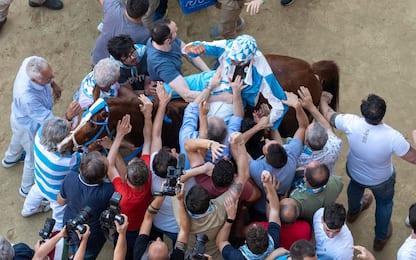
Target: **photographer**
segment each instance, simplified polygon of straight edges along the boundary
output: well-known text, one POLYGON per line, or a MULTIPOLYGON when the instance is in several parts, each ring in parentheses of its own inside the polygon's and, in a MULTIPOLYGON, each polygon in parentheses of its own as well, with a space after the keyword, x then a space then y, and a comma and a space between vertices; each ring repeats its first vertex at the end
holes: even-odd
MULTIPOLYGON (((66 176, 61 187, 60 193, 58 193, 58 202, 61 205, 67 205, 64 215, 64 223, 67 223, 67 231, 68 229, 68 220, 76 220, 76 226, 83 224, 89 224, 91 231, 91 235, 89 236, 85 254, 85 259, 95 259, 101 250, 106 240, 103 232, 101 229, 99 219, 101 212, 107 209, 108 203, 114 192, 114 189, 112 184, 104 180, 107 172, 107 159, 98 152, 93 151, 83 156, 79 169, 81 174, 71 173, 66 176), (92 207, 87 211, 87 206, 92 207)), ((74 254, 78 249, 78 238, 72 234, 70 241, 71 245, 70 249, 74 254)))
POLYGON ((152 202, 147 209, 143 222, 141 226, 139 235, 135 243, 134 250, 134 259, 140 260, 144 254, 145 255, 147 248, 147 259, 173 259, 181 260, 185 259, 185 252, 188 240, 190 225, 188 216, 185 209, 184 200, 185 188, 183 183, 180 184, 180 192, 176 192, 176 197, 180 204, 179 209, 180 229, 177 240, 172 253, 169 256, 168 247, 159 237, 149 245, 150 239, 149 235, 151 230, 153 219, 158 212, 164 200, 165 196, 157 196, 152 202))
POLYGON ((117 221, 114 221, 118 235, 118 237, 116 245, 114 251, 114 260, 123 260, 126 258, 127 248, 127 244, 126 235, 128 228, 129 224, 127 215, 123 214, 120 214, 124 217, 124 222, 121 226, 117 221))
MULTIPOLYGON (((32 260, 42 260, 49 255, 52 250, 54 250, 57 244, 62 238, 66 238, 68 236, 67 231, 65 225, 64 228, 58 233, 57 233, 52 237, 45 241, 41 240, 39 240, 35 246, 35 254, 32 260)), ((88 238, 90 234, 90 230, 88 225, 85 225, 86 230, 84 234, 80 234, 77 230, 77 234, 81 242, 78 250, 73 259, 74 260, 80 260, 84 259, 84 255, 88 238)))
MULTIPOLYGON (((151 201, 151 177, 149 168, 150 162, 150 151, 152 124, 152 112, 153 104, 146 96, 140 95, 139 100, 141 101, 140 110, 144 116, 144 125, 143 132, 144 140, 141 159, 137 158, 132 159, 126 166, 118 151, 124 136, 130 133, 132 127, 130 123, 130 115, 126 115, 117 123, 117 133, 109 153, 108 158, 109 163, 108 176, 114 186, 115 191, 120 193, 122 196, 120 203, 121 212, 129 216, 130 222, 126 236, 127 242, 127 252, 126 259, 130 260, 133 259, 133 247, 138 235, 138 231, 142 223, 147 207, 151 201)), ((117 234, 114 242, 117 242, 117 234)))

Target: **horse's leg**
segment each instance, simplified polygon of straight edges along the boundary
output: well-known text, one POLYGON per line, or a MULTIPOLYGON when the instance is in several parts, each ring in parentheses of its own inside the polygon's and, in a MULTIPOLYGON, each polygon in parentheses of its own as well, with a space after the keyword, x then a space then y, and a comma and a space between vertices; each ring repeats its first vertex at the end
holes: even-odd
POLYGON ((322 86, 322 90, 329 92, 334 96, 330 104, 330 107, 337 111, 338 106, 339 96, 339 71, 338 67, 335 62, 331 61, 324 60, 312 64, 312 69, 314 73, 318 75, 322 86))

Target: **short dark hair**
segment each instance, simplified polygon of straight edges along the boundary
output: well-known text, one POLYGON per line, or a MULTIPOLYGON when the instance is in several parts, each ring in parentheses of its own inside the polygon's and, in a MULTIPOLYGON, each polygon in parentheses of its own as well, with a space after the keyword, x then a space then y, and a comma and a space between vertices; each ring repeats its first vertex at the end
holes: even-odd
POLYGON ((322 187, 327 184, 328 180, 329 180, 330 174, 329 169, 327 165, 323 163, 319 163, 318 165, 311 167, 306 167, 305 170, 305 177, 307 181, 312 188, 318 188, 322 187), (322 177, 323 174, 323 179, 322 177))
POLYGON ((128 15, 134 19, 140 18, 144 16, 146 13, 149 7, 149 0, 127 0, 126 7, 126 11, 128 15))
POLYGON ((97 184, 101 183, 103 179, 106 175, 108 168, 104 157, 97 151, 93 151, 83 155, 83 156, 81 160, 79 170, 85 182, 89 184, 97 184))
POLYGON ((409 208, 409 221, 411 228, 412 226, 413 232, 415 232, 416 234, 416 203, 412 204, 409 208))
POLYGON ((152 165, 153 170, 156 175, 162 178, 166 178, 167 176, 167 172, 168 166, 176 166, 177 162, 177 158, 174 157, 171 153, 170 149, 167 147, 162 147, 162 149, 155 155, 153 160, 152 165))
POLYGON ((337 203, 333 203, 324 207, 323 220, 329 229, 339 229, 344 225, 346 217, 346 212, 345 207, 341 204, 337 203))
POLYGON ((171 38, 172 36, 171 30, 170 30, 169 26, 172 21, 170 19, 166 18, 162 18, 154 23, 154 25, 151 30, 150 34, 151 34, 152 41, 156 42, 157 44, 162 45, 165 41, 167 39, 171 38))
POLYGON ((226 124, 224 123, 218 123, 219 122, 219 118, 217 116, 216 118, 212 117, 211 120, 208 120, 207 133, 208 140, 209 139, 223 144, 228 134, 228 130, 226 124), (213 124, 213 120, 217 120, 217 123, 214 123, 213 124))
POLYGON ((107 48, 111 56, 120 61, 124 58, 128 57, 130 53, 132 48, 134 48, 134 43, 132 39, 129 35, 120 35, 112 38, 108 41, 107 48))
POLYGON ((272 166, 273 167, 278 169, 283 167, 287 162, 287 153, 283 146, 282 145, 277 143, 274 143, 269 145, 267 149, 267 153, 265 156, 266 162, 272 166))
POLYGON ((261 225, 251 225, 248 230, 247 232, 246 239, 247 245, 250 251, 255 254, 260 254, 264 253, 267 249, 269 245, 268 231, 261 225))
POLYGON ((236 170, 234 164, 231 160, 225 159, 220 159, 214 166, 212 173, 212 180, 215 186, 220 187, 228 187, 233 181, 236 170))
POLYGON ((136 157, 129 162, 127 166, 127 178, 130 183, 135 187, 139 187, 143 185, 148 182, 149 176, 149 169, 145 162, 141 159, 136 157))
POLYGON ((386 112, 386 104, 383 98, 380 97, 374 94, 369 94, 366 100, 362 100, 361 107, 360 105, 361 112, 367 123, 374 125, 375 125, 379 124, 382 120, 386 112))
POLYGON ((314 245, 310 242, 306 240, 298 240, 294 242, 290 248, 290 254, 292 258, 292 260, 303 260, 305 256, 306 257, 312 257, 316 256, 316 251, 314 245))
POLYGON ((202 186, 198 184, 195 184, 189 191, 185 199, 186 206, 189 211, 194 214, 202 214, 206 212, 208 210, 210 202, 210 199, 208 191, 202 186))

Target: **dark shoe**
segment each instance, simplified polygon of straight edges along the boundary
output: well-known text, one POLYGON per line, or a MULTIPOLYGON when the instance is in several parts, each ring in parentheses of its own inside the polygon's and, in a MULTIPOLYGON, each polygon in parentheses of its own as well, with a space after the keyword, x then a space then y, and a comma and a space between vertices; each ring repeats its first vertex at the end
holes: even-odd
POLYGON ((22 162, 25 160, 26 153, 27 152, 23 151, 20 158, 16 161, 13 162, 7 161, 4 159, 2 161, 2 165, 4 168, 8 168, 12 167, 17 164, 17 163, 22 162))
POLYGON ((291 5, 294 1, 295 0, 282 0, 280 1, 282 6, 287 6, 291 5))
POLYGON ((6 22, 7 20, 7 17, 4 19, 6 20, 0 21, 0 31, 6 22))
MULTIPOLYGON (((211 38, 215 40, 224 39, 224 38, 221 34, 220 36, 219 27, 218 25, 215 25, 210 34, 211 38)), ((245 25, 245 23, 244 19, 240 16, 238 20, 237 19, 237 24, 236 31, 238 32, 244 29, 245 25)))
POLYGON ((62 1, 58 0, 46 0, 43 4, 39 4, 31 1, 29 0, 29 6, 34 7, 40 7, 42 6, 52 10, 59 10, 63 8, 63 4, 62 1))
POLYGON ((380 240, 374 239, 373 248, 376 251, 381 251, 384 247, 392 235, 392 223, 390 222, 389 224, 386 238, 384 240, 380 240))
POLYGON ((356 213, 352 213, 348 212, 347 217, 347 222, 351 223, 355 222, 357 218, 358 218, 362 211, 363 211, 369 208, 373 201, 373 197, 369 194, 364 194, 362 199, 360 211, 356 213))

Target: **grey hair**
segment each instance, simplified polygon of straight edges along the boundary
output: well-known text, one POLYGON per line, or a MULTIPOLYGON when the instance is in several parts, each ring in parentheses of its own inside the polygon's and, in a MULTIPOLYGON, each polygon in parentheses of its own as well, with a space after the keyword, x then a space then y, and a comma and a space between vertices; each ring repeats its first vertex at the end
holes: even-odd
POLYGON ((28 62, 26 66, 26 72, 29 77, 29 78, 41 81, 42 79, 41 71, 47 67, 48 66, 48 62, 43 58, 42 57, 34 56, 28 62))
POLYGON ((11 244, 4 236, 0 235, 0 259, 3 260, 13 260, 14 256, 14 250, 11 244))
POLYGON ((55 118, 50 119, 45 122, 42 129, 42 136, 40 142, 43 146, 45 146, 48 151, 57 151, 57 145, 69 134, 70 128, 66 120, 62 119, 64 118, 55 117, 55 118))
POLYGON ((313 127, 307 133, 306 139, 309 146, 312 150, 322 150, 325 145, 328 139, 328 135, 327 131, 319 122, 315 121, 313 127))
POLYGON ((120 63, 117 61, 113 60, 109 58, 104 58, 99 61, 94 67, 93 72, 94 76, 94 80, 95 80, 97 85, 101 87, 106 87, 110 86, 113 82, 117 81, 120 75, 120 63))

